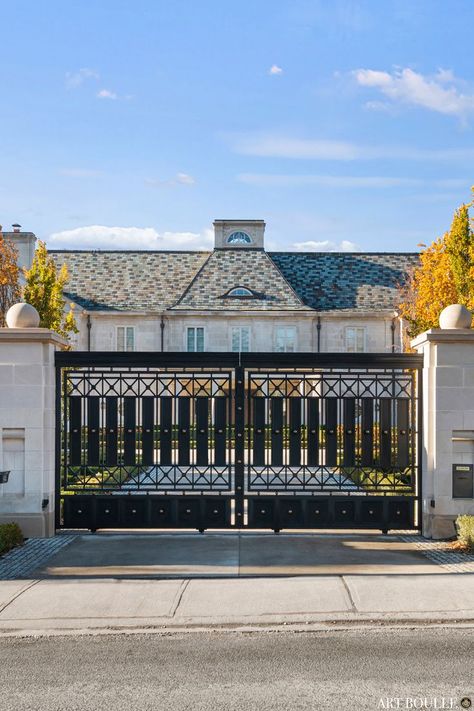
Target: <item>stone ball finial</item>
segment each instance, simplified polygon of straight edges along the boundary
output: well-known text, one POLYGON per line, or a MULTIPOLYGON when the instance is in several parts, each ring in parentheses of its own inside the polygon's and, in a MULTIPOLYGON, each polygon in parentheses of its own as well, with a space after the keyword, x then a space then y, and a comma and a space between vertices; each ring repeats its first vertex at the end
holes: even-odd
POLYGON ((439 324, 441 329, 467 329, 471 328, 472 314, 464 305, 458 304, 452 304, 443 309, 439 317, 439 324))
POLYGON ((6 323, 9 328, 38 328, 40 323, 40 316, 36 309, 28 303, 21 302, 11 306, 6 315, 6 323))

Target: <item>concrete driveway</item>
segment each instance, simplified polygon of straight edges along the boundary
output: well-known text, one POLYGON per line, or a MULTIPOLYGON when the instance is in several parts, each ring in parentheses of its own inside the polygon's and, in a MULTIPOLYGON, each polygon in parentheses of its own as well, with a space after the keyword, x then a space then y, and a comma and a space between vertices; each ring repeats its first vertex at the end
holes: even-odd
POLYGON ((276 534, 261 532, 190 533, 186 532, 160 533, 153 532, 131 533, 102 532, 81 535, 51 558, 46 565, 35 572, 36 578, 154 578, 310 576, 321 575, 363 575, 442 574, 442 568, 431 562, 411 543, 405 542, 395 535, 383 535, 372 532, 332 532, 276 534))

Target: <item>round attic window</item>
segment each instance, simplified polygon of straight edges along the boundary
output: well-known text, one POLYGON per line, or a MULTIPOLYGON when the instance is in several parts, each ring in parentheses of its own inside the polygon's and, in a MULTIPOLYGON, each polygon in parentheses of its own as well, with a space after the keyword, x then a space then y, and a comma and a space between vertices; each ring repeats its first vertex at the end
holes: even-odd
POLYGON ((236 231, 231 233, 227 239, 227 244, 251 244, 252 240, 250 236, 246 233, 242 231, 236 231))

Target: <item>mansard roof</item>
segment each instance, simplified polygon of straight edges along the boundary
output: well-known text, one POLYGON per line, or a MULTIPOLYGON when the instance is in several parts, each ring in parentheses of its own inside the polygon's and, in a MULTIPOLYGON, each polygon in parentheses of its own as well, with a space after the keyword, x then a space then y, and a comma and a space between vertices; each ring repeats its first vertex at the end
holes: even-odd
POLYGON ((385 253, 276 252, 268 254, 303 301, 310 307, 319 311, 360 309, 365 310, 381 310, 397 308, 397 288, 406 278, 407 273, 418 264, 419 257, 418 253, 385 253))
POLYGON ((406 277, 407 272, 419 262, 417 253, 371 253, 265 252, 261 250, 216 250, 212 252, 182 251, 50 251, 58 265, 67 264, 70 277, 64 295, 87 310, 131 311, 196 310, 225 311, 351 311, 359 309, 369 311, 389 310, 397 307, 397 287, 406 277), (233 287, 247 287, 253 296, 233 297, 227 294, 233 287))
POLYGON ((308 308, 286 280, 270 258, 263 250, 243 250, 215 249, 176 304, 171 308, 175 310, 186 310, 191 309, 216 311, 229 310, 308 310, 308 308), (238 286, 247 288, 254 294, 250 297, 237 297, 229 296, 229 291, 238 286))
POLYGON ((58 265, 67 264, 69 273, 69 280, 66 286, 65 296, 85 309, 92 310, 131 311, 164 310, 177 301, 209 256, 209 252, 189 251, 50 251, 58 265))

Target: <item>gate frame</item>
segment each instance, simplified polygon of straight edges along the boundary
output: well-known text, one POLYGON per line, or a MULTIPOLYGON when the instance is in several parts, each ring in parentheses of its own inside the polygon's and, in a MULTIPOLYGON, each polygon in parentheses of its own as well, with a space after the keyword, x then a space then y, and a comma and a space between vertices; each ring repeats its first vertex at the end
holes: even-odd
MULTIPOLYGON (((55 418, 56 426, 55 449, 55 521, 57 530, 61 527, 61 454, 63 433, 61 415, 61 375, 64 368, 113 367, 132 368, 194 368, 202 370, 214 368, 233 370, 235 374, 235 409, 234 413, 235 431, 235 460, 234 464, 235 484, 235 525, 228 528, 244 529, 244 499, 252 496, 249 492, 245 493, 245 372, 253 369, 316 368, 343 368, 392 369, 409 369, 417 371, 416 390, 416 495, 412 497, 417 504, 417 529, 421 531, 422 519, 422 493, 423 477, 422 466, 423 380, 422 376, 423 355, 408 353, 317 353, 299 352, 291 353, 257 352, 236 353, 232 352, 158 352, 152 351, 130 352, 102 351, 56 351, 55 356, 55 418)), ((281 491, 282 497, 287 492, 281 491)))

